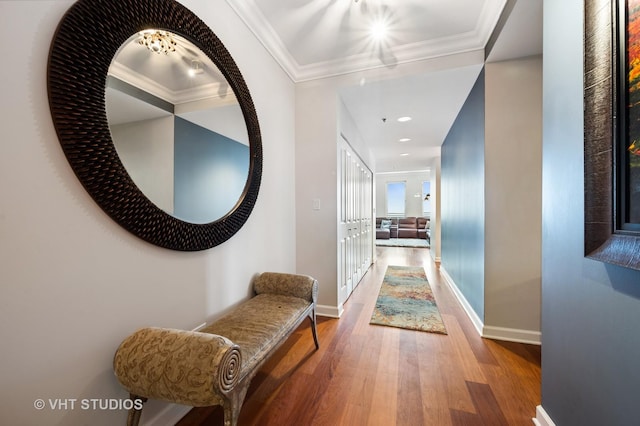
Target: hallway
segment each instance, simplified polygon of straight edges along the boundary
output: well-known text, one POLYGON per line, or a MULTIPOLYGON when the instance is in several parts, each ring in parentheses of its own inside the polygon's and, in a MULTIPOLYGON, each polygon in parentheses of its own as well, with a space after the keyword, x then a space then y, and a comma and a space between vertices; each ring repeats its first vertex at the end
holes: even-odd
MULTIPOLYGON (((318 327, 321 349, 316 353, 306 322, 264 366, 252 382, 240 416, 240 425, 408 425, 460 426, 485 425, 531 425, 536 406, 540 404, 540 346, 494 341, 480 338, 440 274, 427 249, 377 247, 377 261, 370 269, 345 305, 345 312, 340 320, 320 317, 318 327), (369 321, 387 265, 424 266, 448 332, 443 335, 370 325, 369 321)), ((222 409, 215 407, 193 409, 178 425, 185 426, 222 424, 222 409)))

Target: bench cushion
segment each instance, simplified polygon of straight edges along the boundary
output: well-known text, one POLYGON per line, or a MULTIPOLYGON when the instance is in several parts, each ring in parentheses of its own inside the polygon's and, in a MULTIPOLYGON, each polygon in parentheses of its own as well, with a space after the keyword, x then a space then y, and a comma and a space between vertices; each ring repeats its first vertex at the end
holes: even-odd
POLYGON ((273 348, 279 345, 288 335, 295 323, 300 320, 305 310, 311 310, 312 304, 298 297, 274 294, 260 294, 243 303, 228 314, 201 330, 202 333, 210 333, 224 336, 239 346, 242 359, 242 368, 240 374, 240 381, 253 370, 255 366, 267 356, 273 348))

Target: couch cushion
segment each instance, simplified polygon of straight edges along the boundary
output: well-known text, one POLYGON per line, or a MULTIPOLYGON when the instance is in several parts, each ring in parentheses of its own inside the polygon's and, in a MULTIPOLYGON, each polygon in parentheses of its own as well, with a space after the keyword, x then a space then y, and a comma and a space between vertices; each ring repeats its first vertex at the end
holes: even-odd
POLYGON ((390 229, 386 229, 376 228, 376 239, 390 239, 391 234, 391 230, 390 229))
POLYGON ((398 220, 398 226, 399 230, 402 229, 416 229, 418 228, 417 223, 417 218, 415 217, 406 217, 408 218, 403 218, 398 220))
POLYGON ((422 217, 418 218, 417 219, 417 223, 418 229, 425 229, 429 228, 430 223, 430 219, 422 217))

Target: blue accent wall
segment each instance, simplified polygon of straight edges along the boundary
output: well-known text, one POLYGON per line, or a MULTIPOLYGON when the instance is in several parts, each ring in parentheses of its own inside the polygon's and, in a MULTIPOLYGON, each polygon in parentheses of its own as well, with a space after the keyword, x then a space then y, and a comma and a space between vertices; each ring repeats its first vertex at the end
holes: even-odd
POLYGON ((640 378, 640 272, 591 260, 584 257, 583 100, 583 1, 544 0, 543 120, 542 305, 542 406, 558 426, 639 425, 638 404, 640 378))
POLYGON ((484 178, 485 90, 483 69, 479 76, 442 146, 441 153, 441 264, 463 294, 480 319, 484 319, 484 178))
POLYGON ((220 218, 229 212, 237 203, 246 183, 250 159, 249 147, 224 136, 194 124, 179 117, 175 117, 174 216, 195 223, 207 223, 220 218))

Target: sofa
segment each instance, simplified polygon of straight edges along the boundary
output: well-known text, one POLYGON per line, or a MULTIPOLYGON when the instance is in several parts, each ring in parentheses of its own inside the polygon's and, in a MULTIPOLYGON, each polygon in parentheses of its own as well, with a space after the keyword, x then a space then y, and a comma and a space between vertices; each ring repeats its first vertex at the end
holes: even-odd
POLYGON ((422 217, 418 217, 417 219, 418 233, 418 238, 423 239, 427 239, 425 240, 430 241, 430 219, 422 217))
POLYGON ((376 218, 376 239, 383 239, 398 238, 398 219, 394 218, 376 218))
POLYGON ((403 238, 417 238, 430 240, 430 219, 423 217, 389 218, 379 217, 381 218, 376 218, 376 239, 403 238))

